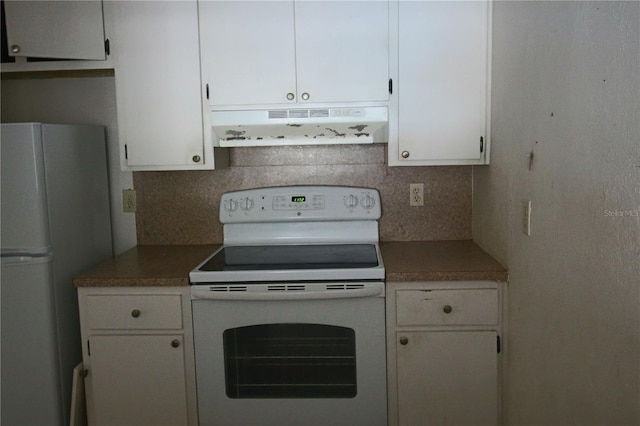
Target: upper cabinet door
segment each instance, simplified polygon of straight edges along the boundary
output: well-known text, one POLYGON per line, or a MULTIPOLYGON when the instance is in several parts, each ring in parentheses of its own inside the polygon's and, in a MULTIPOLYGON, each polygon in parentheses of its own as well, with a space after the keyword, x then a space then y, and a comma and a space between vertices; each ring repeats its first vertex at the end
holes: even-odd
POLYGON ((317 103, 342 102, 388 101, 389 55, 388 18, 389 8, 388 1, 199 1, 203 75, 209 87, 209 104, 214 107, 293 104, 311 102, 317 103))
POLYGON ((70 1, 28 1, 6 0, 4 3, 6 18, 7 42, 10 56, 44 58, 99 60, 105 60, 105 45, 102 0, 70 1))
POLYGON ((490 35, 489 27, 491 6, 489 1, 398 1, 398 33, 397 99, 397 137, 390 137, 389 156, 389 165, 482 164, 487 163, 489 65, 488 58, 490 35))
POLYGON ((199 1, 200 25, 203 68, 203 78, 209 87, 209 102, 211 106, 230 105, 257 105, 287 103, 295 103, 296 93, 294 21, 294 1, 199 1))
POLYGON ((389 76, 389 4, 385 1, 297 1, 295 6, 297 75, 299 101, 314 102, 385 101, 389 98, 388 80, 389 76))
POLYGON ((124 169, 145 170, 198 169, 213 164, 212 150, 204 151, 198 31, 197 3, 193 1, 119 1, 108 3, 112 25, 111 50, 115 67, 116 96, 119 136, 123 156, 122 163, 124 169))

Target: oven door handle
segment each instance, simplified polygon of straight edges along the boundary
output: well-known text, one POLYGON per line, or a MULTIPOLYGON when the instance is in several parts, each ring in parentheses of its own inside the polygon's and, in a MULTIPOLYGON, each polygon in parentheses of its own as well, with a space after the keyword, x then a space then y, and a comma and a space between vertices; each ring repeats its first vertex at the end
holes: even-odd
POLYGON ((202 289, 191 288, 191 298, 196 299, 219 300, 313 300, 358 298, 384 296, 384 288, 375 286, 359 289, 316 291, 277 291, 263 292, 241 291, 231 291, 227 292, 221 291, 213 291, 202 289))

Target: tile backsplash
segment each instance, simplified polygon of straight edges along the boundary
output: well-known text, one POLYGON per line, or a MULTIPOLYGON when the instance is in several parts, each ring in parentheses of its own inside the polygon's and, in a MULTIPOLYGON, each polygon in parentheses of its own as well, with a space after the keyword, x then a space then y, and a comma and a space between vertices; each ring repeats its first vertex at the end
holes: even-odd
POLYGON ((380 221, 380 237, 382 241, 439 240, 471 239, 472 171, 471 166, 405 167, 386 167, 386 144, 369 145, 303 146, 252 148, 235 148, 230 151, 231 164, 228 168, 210 171, 154 172, 135 172, 133 176, 137 197, 138 209, 136 215, 137 239, 139 245, 162 244, 213 244, 222 242, 222 226, 218 219, 219 200, 222 194, 229 191, 266 186, 297 185, 344 185, 376 188, 380 191, 382 202, 382 217, 380 221), (425 183, 425 207, 409 207, 409 183, 425 183))

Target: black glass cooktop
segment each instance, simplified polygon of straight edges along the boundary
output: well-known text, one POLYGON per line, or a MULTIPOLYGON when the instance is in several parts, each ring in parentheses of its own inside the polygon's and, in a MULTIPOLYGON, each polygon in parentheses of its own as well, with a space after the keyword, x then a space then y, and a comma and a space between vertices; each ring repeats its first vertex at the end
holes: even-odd
POLYGON ((271 245, 249 246, 230 246, 224 247, 213 257, 199 268, 200 271, 246 271, 279 270, 362 268, 371 268, 379 266, 375 245, 371 244, 332 244, 330 245, 271 245))

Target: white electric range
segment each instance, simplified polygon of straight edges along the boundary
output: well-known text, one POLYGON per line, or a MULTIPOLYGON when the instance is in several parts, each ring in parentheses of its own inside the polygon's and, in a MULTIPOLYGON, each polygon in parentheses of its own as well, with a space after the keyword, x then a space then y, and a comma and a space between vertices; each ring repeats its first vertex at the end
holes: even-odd
POLYGON ((220 219, 224 227, 224 245, 190 273, 200 422, 204 424, 246 425, 386 425, 386 363, 385 358, 384 267, 378 244, 378 221, 381 216, 381 201, 377 189, 330 186, 290 186, 252 189, 223 194, 220 207, 220 219))

